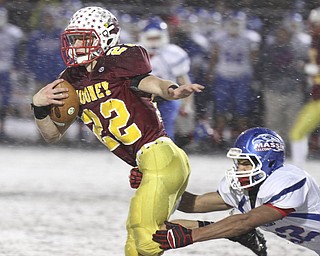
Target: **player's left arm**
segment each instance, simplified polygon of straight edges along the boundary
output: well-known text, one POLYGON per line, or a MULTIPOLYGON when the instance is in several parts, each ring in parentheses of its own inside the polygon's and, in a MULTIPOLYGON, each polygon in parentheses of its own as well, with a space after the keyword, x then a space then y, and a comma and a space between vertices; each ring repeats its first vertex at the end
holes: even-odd
MULTIPOLYGON (((266 241, 263 234, 257 229, 253 229, 247 233, 237 236, 226 238, 231 241, 239 243, 249 249, 257 255, 260 256, 266 256, 267 254, 267 248, 266 241)), ((173 224, 173 225, 178 224, 186 229, 181 228, 183 229, 181 230, 187 230, 185 231, 189 232, 193 229, 206 226, 211 224, 214 223, 210 221, 192 220, 176 219, 169 222, 173 224)), ((190 240, 186 240, 180 239, 181 237, 178 237, 179 241, 187 241, 194 243, 193 242, 190 238, 190 240)), ((166 229, 166 225, 165 224, 160 228, 162 229, 166 229)), ((187 236, 187 234, 189 233, 185 234, 182 233, 182 237, 187 236)), ((177 243, 172 243, 179 246, 179 242, 177 243)), ((166 244, 165 246, 169 246, 170 247, 170 244, 166 244)), ((185 242, 180 242, 181 245, 185 242)), ((172 249, 173 248, 168 248, 168 249, 172 249)))
MULTIPOLYGON (((187 116, 192 112, 193 108, 193 95, 190 96, 186 98, 182 99, 182 103, 179 111, 180 115, 185 116, 187 116)), ((190 78, 188 74, 184 74, 177 77, 177 81, 179 85, 187 84, 191 84, 191 82, 190 78)))
POLYGON ((238 214, 232 215, 215 223, 209 225, 202 228, 194 229, 192 233, 193 241, 197 242, 221 238, 228 238, 241 235, 246 233, 260 226, 271 223, 282 218, 283 218, 283 214, 277 209, 266 205, 262 205, 244 214, 238 214))
POLYGON ((178 209, 180 211, 188 213, 204 213, 218 211, 227 210, 232 208, 231 206, 227 205, 219 194, 219 193, 215 192, 211 192, 200 195, 196 195, 191 193, 187 191, 185 191, 182 196, 178 209))
POLYGON ((167 230, 158 230, 153 236, 153 240, 159 243, 162 249, 169 249, 183 247, 192 244, 192 243, 210 240, 222 238, 231 238, 245 234, 262 225, 267 224, 280 219, 284 216, 275 208, 264 205, 254 209, 247 213, 243 214, 238 214, 232 215, 217 222, 197 228, 191 229, 185 227, 179 224, 170 223, 166 223, 167 230))
POLYGON ((148 93, 156 95, 168 100, 173 100, 185 98, 191 95, 192 93, 197 92, 201 92, 204 88, 205 87, 199 84, 184 84, 179 86, 176 83, 169 80, 162 79, 157 77, 153 75, 148 75, 140 81, 138 85, 138 89, 148 93))

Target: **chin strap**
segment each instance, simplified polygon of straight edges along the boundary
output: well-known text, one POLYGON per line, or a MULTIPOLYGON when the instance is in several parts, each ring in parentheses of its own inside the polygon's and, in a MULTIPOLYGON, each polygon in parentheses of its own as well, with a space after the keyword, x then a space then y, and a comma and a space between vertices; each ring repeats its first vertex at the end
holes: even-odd
POLYGON ((261 183, 257 184, 258 185, 252 187, 252 189, 248 190, 249 197, 250 201, 251 209, 254 209, 255 208, 255 204, 258 192, 260 187, 262 183, 261 183))

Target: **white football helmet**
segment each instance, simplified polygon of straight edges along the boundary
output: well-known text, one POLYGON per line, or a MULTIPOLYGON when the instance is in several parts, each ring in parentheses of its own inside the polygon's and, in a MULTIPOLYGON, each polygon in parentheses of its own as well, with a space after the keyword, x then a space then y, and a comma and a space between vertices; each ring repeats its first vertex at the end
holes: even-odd
POLYGON ((169 35, 167 27, 168 27, 166 23, 159 17, 155 16, 155 17, 150 18, 143 27, 141 32, 140 35, 140 43, 147 49, 150 54, 154 54, 161 48, 169 43, 169 35))
POLYGON ((61 50, 62 56, 67 66, 73 66, 84 65, 89 63, 101 56, 111 47, 115 45, 119 42, 120 28, 117 18, 109 11, 100 7, 93 6, 95 7, 86 7, 79 10, 73 15, 67 27, 61 36, 61 50))
POLYGON ((312 10, 311 11, 308 18, 309 22, 314 23, 320 23, 320 7, 317 8, 312 10))

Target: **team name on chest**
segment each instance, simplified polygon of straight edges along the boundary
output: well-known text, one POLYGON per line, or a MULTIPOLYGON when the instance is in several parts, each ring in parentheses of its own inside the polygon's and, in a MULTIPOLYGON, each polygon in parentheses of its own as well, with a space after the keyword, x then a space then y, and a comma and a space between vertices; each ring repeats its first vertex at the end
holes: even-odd
POLYGON ((92 102, 110 95, 111 93, 111 91, 109 89, 109 83, 105 81, 92 85, 90 85, 82 89, 76 90, 77 93, 80 101, 80 104, 83 105, 87 103, 91 103, 92 102))

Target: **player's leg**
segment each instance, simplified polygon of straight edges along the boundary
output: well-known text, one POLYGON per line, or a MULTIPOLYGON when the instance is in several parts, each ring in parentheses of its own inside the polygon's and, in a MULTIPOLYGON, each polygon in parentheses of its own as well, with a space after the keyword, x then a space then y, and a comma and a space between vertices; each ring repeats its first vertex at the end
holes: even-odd
POLYGON ((311 132, 317 128, 320 122, 320 114, 319 116, 320 108, 320 101, 314 101, 312 100, 305 104, 302 108, 298 115, 294 124, 290 132, 291 151, 291 155, 292 161, 296 166, 304 167, 305 163, 308 153, 308 137, 311 132))
POLYGON ((250 116, 250 110, 252 107, 252 102, 254 97, 254 93, 251 87, 252 79, 250 75, 245 75, 245 76, 237 78, 231 82, 232 99, 229 100, 233 102, 234 107, 232 113, 233 113, 234 123, 235 123, 233 129, 232 137, 231 141, 233 141, 237 138, 239 134, 249 128, 249 120, 248 116, 250 116))
POLYGON ((12 88, 9 74, 6 72, 4 73, 0 73, 0 97, 1 95, 0 102, 0 137, 4 137, 5 135, 5 118, 6 118, 9 107, 9 100, 10 102, 12 88))
POLYGON ((134 235, 133 233, 133 229, 130 224, 129 219, 128 217, 126 226, 127 230, 127 238, 125 246, 125 255, 128 256, 139 256, 135 243, 134 235))
POLYGON ((152 145, 147 149, 142 150, 142 153, 139 159, 139 169, 143 174, 143 178, 140 185, 131 201, 127 224, 127 228, 130 235, 126 244, 126 256, 136 256, 131 250, 135 246, 138 253, 145 256, 154 255, 161 255, 162 251, 157 243, 152 240, 152 235, 169 217, 173 211, 177 200, 182 194, 186 188, 190 172, 188 159, 183 151, 171 142, 159 142, 152 145))
POLYGON ((230 99, 230 95, 233 95, 233 92, 231 90, 231 85, 230 81, 218 75, 217 76, 214 81, 213 91, 212 96, 213 94, 214 110, 214 128, 213 139, 214 143, 222 147, 224 142, 224 138, 223 134, 228 124, 227 115, 231 110, 231 105, 232 101, 230 99))

